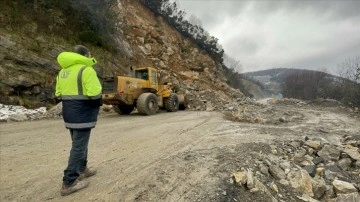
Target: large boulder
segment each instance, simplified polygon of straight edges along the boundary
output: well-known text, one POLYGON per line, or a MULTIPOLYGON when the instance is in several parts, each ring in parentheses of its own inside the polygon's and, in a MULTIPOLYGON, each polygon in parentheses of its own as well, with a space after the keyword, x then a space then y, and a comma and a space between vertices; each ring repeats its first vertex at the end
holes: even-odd
POLYGON ((335 190, 337 194, 347 194, 355 192, 357 192, 357 190, 351 183, 343 181, 336 179, 332 182, 332 183, 335 190))

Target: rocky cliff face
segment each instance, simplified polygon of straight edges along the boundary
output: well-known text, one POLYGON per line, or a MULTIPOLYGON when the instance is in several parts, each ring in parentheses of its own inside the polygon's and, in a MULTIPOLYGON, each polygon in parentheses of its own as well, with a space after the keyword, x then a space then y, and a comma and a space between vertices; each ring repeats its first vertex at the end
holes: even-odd
MULTIPOLYGON (((89 44, 83 44, 89 47, 98 61, 98 66, 105 76, 120 75, 127 75, 129 66, 152 66, 158 68, 163 74, 165 79, 181 87, 186 93, 187 102, 190 109, 203 110, 214 110, 223 108, 233 99, 243 99, 243 93, 228 86, 222 72, 221 64, 217 64, 205 53, 198 48, 187 39, 183 37, 160 17, 156 17, 153 13, 137 1, 119 0, 112 8, 116 22, 112 36, 117 51, 110 51, 100 47, 89 44)), ((51 32, 43 32, 44 28, 51 31, 55 25, 65 30, 68 26, 64 19, 65 14, 56 10, 52 11, 53 23, 49 25, 45 25, 33 18, 27 13, 23 13, 23 16, 15 26, 9 19, 11 15, 11 7, 4 5, 4 12, 0 14, 1 23, 6 25, 0 29, 0 71, 1 75, 0 86, 1 91, 0 102, 6 104, 17 104, 29 107, 38 107, 52 103, 53 92, 56 76, 59 68, 56 62, 56 56, 62 51, 69 51, 79 41, 51 32)), ((29 7, 29 11, 35 8, 29 7)))

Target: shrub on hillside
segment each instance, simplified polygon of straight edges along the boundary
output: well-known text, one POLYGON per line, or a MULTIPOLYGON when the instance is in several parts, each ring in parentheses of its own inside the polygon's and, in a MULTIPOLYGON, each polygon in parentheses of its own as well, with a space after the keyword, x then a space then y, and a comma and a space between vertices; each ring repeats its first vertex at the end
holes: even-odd
POLYGON ((113 12, 110 11, 112 6, 116 4, 117 0, 108 0, 104 1, 96 0, 80 0, 76 1, 64 0, 40 1, 34 0, 21 0, 15 1, 5 0, 0 3, 4 17, 0 22, 11 29, 23 29, 23 25, 36 22, 37 32, 41 32, 49 34, 54 34, 59 35, 70 40, 74 40, 79 43, 91 44, 97 46, 110 46, 105 48, 113 50, 111 46, 113 40, 111 35, 114 28, 115 22, 113 16, 113 12))
POLYGON ((151 10, 155 15, 159 15, 163 17, 166 21, 181 33, 184 37, 188 38, 194 42, 200 49, 205 50, 216 62, 223 63, 223 55, 224 51, 218 44, 218 39, 212 36, 209 36, 207 32, 199 25, 194 25, 184 18, 185 12, 178 9, 176 2, 172 2, 172 4, 170 0, 140 0, 140 2, 151 10))

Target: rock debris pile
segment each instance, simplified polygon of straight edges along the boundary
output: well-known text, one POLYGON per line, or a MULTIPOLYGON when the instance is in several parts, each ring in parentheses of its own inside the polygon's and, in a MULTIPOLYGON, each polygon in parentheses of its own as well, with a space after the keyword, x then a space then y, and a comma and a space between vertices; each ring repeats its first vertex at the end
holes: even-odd
POLYGON ((350 116, 355 118, 359 116, 359 108, 349 108, 344 106, 337 101, 326 99, 320 99, 313 101, 304 101, 290 98, 270 98, 262 100, 256 101, 247 98, 236 103, 232 110, 225 111, 225 117, 230 120, 240 122, 252 123, 267 124, 276 124, 291 123, 300 122, 304 120, 304 114, 299 112, 298 108, 307 109, 305 108, 317 109, 321 110, 325 107, 331 107, 334 109, 338 109, 346 111, 350 116))
MULTIPOLYGON (((240 122, 252 123, 267 124, 277 124, 300 121, 304 119, 304 115, 298 112, 298 110, 291 110, 293 109, 286 110, 282 107, 277 107, 278 101, 280 99, 269 99, 264 101, 260 101, 256 102, 256 101, 250 99, 246 99, 246 100, 238 102, 233 111, 225 111, 225 117, 230 120, 240 122)), ((296 101, 295 106, 300 107, 296 105, 296 101)), ((301 107, 303 104, 301 102, 301 107)))
POLYGON ((305 140, 295 140, 288 142, 277 142, 269 145, 271 151, 267 154, 260 152, 253 152, 251 156, 253 163, 249 162, 249 167, 240 169, 240 171, 233 173, 231 180, 236 186, 253 193, 259 193, 264 194, 274 201, 302 201, 306 202, 325 201, 356 202, 360 201, 360 136, 344 136, 338 143, 332 144, 322 138, 311 138, 305 137, 305 140))

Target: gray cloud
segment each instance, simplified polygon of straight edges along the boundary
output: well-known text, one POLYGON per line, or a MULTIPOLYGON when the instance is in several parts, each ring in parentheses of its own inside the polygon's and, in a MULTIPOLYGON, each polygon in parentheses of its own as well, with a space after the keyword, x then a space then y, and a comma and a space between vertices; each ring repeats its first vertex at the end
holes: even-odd
POLYGON ((242 52, 247 52, 250 54, 254 54, 259 51, 260 47, 260 44, 255 40, 251 38, 242 38, 240 39, 234 40, 234 42, 227 45, 231 50, 238 50, 242 52))
POLYGON ((227 54, 242 62, 245 71, 250 71, 280 66, 285 67, 307 68, 314 69, 325 66, 329 68, 333 68, 344 59, 360 54, 360 1, 352 0, 299 0, 287 1, 283 0, 271 1, 264 0, 242 1, 219 0, 215 1, 189 0, 181 0, 179 6, 189 14, 197 16, 202 22, 203 27, 212 35, 219 38, 219 42, 224 48, 227 54))
POLYGON ((180 0, 179 2, 180 6, 190 13, 197 15, 199 17, 207 16, 211 16, 214 18, 219 15, 222 16, 233 16, 239 14, 243 10, 249 7, 251 7, 262 15, 266 15, 277 12, 283 10, 289 10, 293 11, 300 10, 312 10, 320 15, 325 14, 330 11, 334 16, 336 18, 347 18, 357 16, 359 16, 360 1, 356 0, 180 0))

